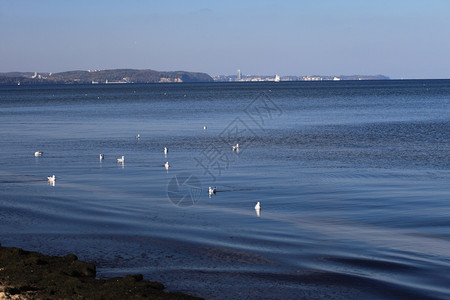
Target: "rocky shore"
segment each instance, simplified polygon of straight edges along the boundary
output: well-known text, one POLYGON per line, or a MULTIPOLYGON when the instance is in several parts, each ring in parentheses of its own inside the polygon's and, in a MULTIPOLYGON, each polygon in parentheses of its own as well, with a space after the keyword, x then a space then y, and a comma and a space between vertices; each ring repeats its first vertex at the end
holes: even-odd
POLYGON ((4 247, 0 246, 0 300, 5 299, 200 299, 178 292, 165 292, 163 283, 144 280, 141 274, 130 275, 108 279, 96 279, 96 266, 90 263, 79 261, 76 255, 70 254, 63 257, 49 256, 36 252, 32 252, 17 248, 4 247))

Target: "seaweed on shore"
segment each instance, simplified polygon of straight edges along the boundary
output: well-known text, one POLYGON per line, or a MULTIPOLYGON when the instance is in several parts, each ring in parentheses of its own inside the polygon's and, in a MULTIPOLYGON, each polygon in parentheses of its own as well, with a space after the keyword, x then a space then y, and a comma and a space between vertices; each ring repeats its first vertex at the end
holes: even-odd
POLYGON ((79 261, 76 255, 70 254, 63 257, 49 256, 36 252, 25 251, 19 248, 2 247, 0 243, 0 299, 200 299, 178 292, 164 292, 164 284, 144 280, 141 274, 130 275, 106 279, 96 279, 96 266, 90 263, 79 261))

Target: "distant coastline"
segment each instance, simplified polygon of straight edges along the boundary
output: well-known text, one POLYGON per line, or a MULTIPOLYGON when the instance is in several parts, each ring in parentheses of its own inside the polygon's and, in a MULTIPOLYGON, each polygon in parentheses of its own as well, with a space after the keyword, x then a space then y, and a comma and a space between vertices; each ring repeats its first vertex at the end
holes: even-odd
POLYGON ((389 76, 381 75, 311 75, 297 76, 291 75, 287 76, 271 75, 242 75, 239 69, 237 75, 219 75, 214 77, 214 81, 223 82, 257 82, 270 81, 274 82, 287 81, 329 81, 352 80, 390 80, 389 76))
POLYGON ((37 72, 8 72, 0 73, 0 85, 23 85, 58 84, 116 84, 139 83, 172 83, 195 82, 269 82, 292 81, 328 81, 351 80, 390 80, 390 78, 384 75, 316 75, 294 76, 264 75, 242 75, 239 70, 238 75, 220 75, 213 77, 205 73, 197 72, 180 71, 164 72, 147 69, 143 70, 133 69, 112 69, 110 70, 90 70, 84 71, 80 70, 55 73, 37 72))
POLYGON ((141 83, 170 83, 193 82, 213 82, 213 78, 206 73, 182 71, 164 72, 147 69, 146 70, 128 69, 113 69, 111 70, 98 70, 76 71, 71 71, 56 73, 20 72, 14 72, 0 73, 0 85, 16 85, 55 84, 108 84, 141 83))

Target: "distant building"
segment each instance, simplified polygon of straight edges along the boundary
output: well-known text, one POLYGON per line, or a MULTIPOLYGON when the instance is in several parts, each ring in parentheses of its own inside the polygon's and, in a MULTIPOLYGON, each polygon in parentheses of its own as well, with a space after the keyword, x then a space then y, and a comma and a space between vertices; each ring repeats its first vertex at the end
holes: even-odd
POLYGON ((271 75, 244 75, 243 76, 239 69, 237 75, 218 75, 214 77, 214 81, 225 82, 241 81, 242 82, 269 81, 267 82, 292 81, 321 81, 332 80, 336 81, 343 80, 389 80, 389 77, 381 75, 367 75, 363 76, 359 75, 344 76, 346 75, 334 76, 307 75, 305 76, 281 76, 277 74, 275 76, 271 75))

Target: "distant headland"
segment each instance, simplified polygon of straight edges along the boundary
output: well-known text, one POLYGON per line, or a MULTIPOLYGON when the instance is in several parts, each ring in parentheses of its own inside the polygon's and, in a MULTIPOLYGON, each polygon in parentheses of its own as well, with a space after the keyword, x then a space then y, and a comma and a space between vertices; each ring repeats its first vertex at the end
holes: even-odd
POLYGON ((105 70, 71 71, 56 73, 19 72, 14 72, 0 73, 0 85, 13 85, 56 84, 108 84, 131 83, 166 83, 197 82, 212 82, 213 78, 206 73, 181 71, 165 72, 157 71, 148 69, 144 70, 130 69, 113 69, 111 70, 105 70))
POLYGON ((158 71, 147 69, 142 70, 134 69, 111 69, 109 70, 80 70, 55 73, 35 72, 8 72, 0 73, 0 85, 23 85, 54 84, 115 84, 138 83, 172 83, 195 82, 251 82, 270 81, 274 82, 285 81, 299 81, 350 80, 389 80, 389 77, 382 75, 350 75, 328 76, 317 75, 299 76, 257 75, 243 75, 239 69, 237 75, 220 75, 213 77, 205 73, 199 72, 177 71, 158 71))

